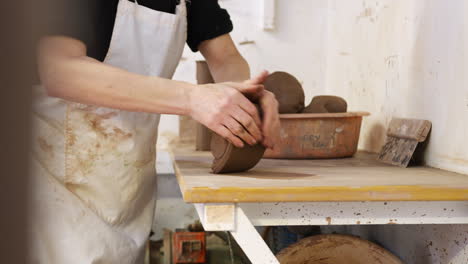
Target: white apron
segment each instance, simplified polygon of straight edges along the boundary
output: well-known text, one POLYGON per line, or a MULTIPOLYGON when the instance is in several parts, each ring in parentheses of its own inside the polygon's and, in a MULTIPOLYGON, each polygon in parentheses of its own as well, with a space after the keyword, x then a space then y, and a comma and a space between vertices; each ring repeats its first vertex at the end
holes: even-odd
MULTIPOLYGON (((41 87, 36 87, 34 91, 35 101, 33 110, 32 171, 33 179, 31 189, 33 201, 31 211, 31 263, 58 264, 73 264, 142 263, 145 244, 149 236, 154 213, 156 184, 155 169, 155 150, 159 115, 155 114, 129 112, 74 103, 47 96, 41 87)), ((175 15, 156 11, 125 0, 120 0, 110 47, 104 62, 140 74, 171 78, 180 59, 186 39, 186 8, 184 0, 177 6, 175 15)))

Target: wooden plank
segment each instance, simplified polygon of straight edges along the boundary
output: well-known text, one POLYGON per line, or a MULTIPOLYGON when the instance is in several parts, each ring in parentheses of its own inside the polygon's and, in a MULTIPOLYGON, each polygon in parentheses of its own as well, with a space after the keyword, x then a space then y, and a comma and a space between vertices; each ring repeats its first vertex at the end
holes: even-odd
POLYGON ((419 159, 415 153, 422 153, 423 148, 419 146, 421 142, 425 141, 431 129, 431 122, 426 120, 410 119, 393 118, 390 123, 387 132, 387 139, 379 154, 378 159, 386 163, 403 167, 407 167, 411 162, 415 164, 415 160, 419 159), (419 151, 415 150, 419 147, 419 151))
POLYGON ((183 150, 179 149, 174 154, 176 175, 185 201, 192 203, 254 202, 281 202, 328 201, 401 201, 424 200, 468 200, 468 176, 427 167, 400 168, 378 162, 373 154, 359 152, 354 158, 327 160, 272 160, 264 159, 251 171, 234 174, 215 175, 210 173, 210 169, 212 158, 210 153, 183 150))
POLYGON ((431 128, 431 122, 427 120, 409 119, 393 118, 390 123, 387 132, 387 136, 391 137, 395 137, 399 138, 416 140, 418 142, 422 142, 426 139, 431 128))
POLYGON ((169 229, 164 229, 163 242, 163 249, 164 255, 163 260, 163 264, 172 264, 172 231, 168 230, 169 229))
POLYGON ((385 144, 384 144, 378 157, 378 159, 386 163, 403 167, 407 167, 410 162, 415 151, 418 145, 418 141, 410 139, 401 138, 393 137, 388 137, 385 144))

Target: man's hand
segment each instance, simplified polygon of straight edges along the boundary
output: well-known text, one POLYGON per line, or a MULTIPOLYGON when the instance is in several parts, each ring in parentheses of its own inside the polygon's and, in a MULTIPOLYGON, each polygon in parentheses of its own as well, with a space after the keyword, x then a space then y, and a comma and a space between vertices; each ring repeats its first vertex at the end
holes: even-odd
MULTIPOLYGON (((262 144, 266 147, 273 149, 275 144, 279 139, 280 135, 280 122, 278 110, 278 103, 276 99, 274 94, 266 90, 262 90, 255 96, 258 96, 258 101, 263 111, 262 132, 263 137, 262 144)), ((263 71, 260 75, 250 80, 243 82, 249 84, 262 84, 268 76, 268 71, 263 71)))
POLYGON ((258 83, 250 83, 246 82, 242 83, 228 82, 223 83, 200 85, 191 90, 189 97, 190 113, 193 118, 229 141, 237 147, 244 147, 243 141, 251 145, 253 145, 263 140, 261 129, 262 123, 260 119, 258 111, 254 105, 247 97, 251 97, 255 98, 262 94, 264 88, 262 84, 258 83))
POLYGON ((241 83, 230 82, 224 83, 201 85, 191 91, 190 97, 190 102, 191 116, 198 121, 225 138, 237 147, 244 147, 242 140, 252 145, 260 142, 265 146, 269 148, 273 148, 275 143, 279 138, 279 130, 280 124, 278 112, 278 103, 271 92, 265 90, 262 84, 269 73, 265 71, 256 77, 241 83), (250 100, 258 102, 263 112, 263 120, 260 119, 258 111, 250 100))

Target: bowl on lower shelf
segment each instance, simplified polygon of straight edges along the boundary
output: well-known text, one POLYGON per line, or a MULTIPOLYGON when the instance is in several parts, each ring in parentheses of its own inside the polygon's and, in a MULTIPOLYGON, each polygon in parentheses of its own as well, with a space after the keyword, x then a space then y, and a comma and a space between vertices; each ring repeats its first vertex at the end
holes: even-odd
POLYGON ((284 114, 280 115, 281 126, 280 135, 280 139, 275 150, 268 149, 263 156, 264 158, 293 159, 309 159, 332 158, 340 158, 353 156, 356 152, 359 139, 360 130, 363 116, 368 116, 369 112, 349 112, 345 113, 295 114, 284 114))
POLYGON ((322 235, 318 235, 305 238, 283 250, 276 256, 281 264, 377 264, 404 264, 401 260, 390 252, 374 243, 354 236, 334 234, 326 234, 322 235))

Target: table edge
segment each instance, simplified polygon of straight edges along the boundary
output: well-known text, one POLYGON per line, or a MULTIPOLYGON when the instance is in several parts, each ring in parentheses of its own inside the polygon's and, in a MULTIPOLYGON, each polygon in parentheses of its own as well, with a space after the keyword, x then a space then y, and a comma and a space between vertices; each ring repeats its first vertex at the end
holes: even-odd
POLYGON ((250 188, 224 187, 215 189, 206 187, 198 187, 186 190, 181 186, 184 201, 190 203, 221 203, 254 202, 334 202, 357 201, 468 201, 468 188, 446 187, 420 186, 400 186, 390 185, 388 186, 376 186, 354 187, 335 186, 317 187, 291 187, 269 188, 250 188), (275 193, 274 197, 265 194, 270 194, 275 193))

